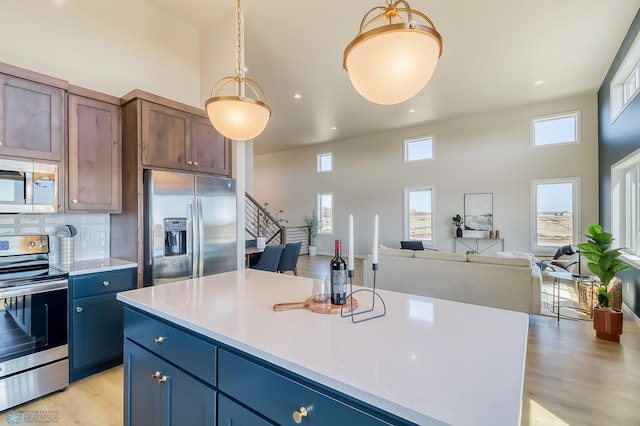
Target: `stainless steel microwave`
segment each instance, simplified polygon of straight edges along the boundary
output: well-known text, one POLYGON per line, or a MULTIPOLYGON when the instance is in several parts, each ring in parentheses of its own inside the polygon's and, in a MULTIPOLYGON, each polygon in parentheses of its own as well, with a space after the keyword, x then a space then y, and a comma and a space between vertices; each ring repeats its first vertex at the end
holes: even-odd
POLYGON ((58 165, 45 163, 0 158, 0 213, 57 213, 59 188, 58 173, 58 165))

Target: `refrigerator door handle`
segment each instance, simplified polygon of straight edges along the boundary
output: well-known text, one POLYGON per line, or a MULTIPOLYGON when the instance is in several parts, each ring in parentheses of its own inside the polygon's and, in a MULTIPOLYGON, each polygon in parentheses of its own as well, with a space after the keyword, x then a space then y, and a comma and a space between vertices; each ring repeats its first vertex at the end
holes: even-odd
POLYGON ((198 276, 202 276, 204 273, 204 226, 203 219, 202 200, 199 198, 196 199, 197 204, 198 224, 198 234, 199 238, 198 251, 199 255, 198 268, 198 276))
POLYGON ((192 198, 189 205, 190 209, 191 221, 192 226, 191 227, 191 240, 192 274, 191 272, 192 278, 196 278, 199 274, 198 273, 198 263, 200 255, 198 248, 199 244, 198 231, 197 232, 199 220, 197 213, 197 198, 192 198))

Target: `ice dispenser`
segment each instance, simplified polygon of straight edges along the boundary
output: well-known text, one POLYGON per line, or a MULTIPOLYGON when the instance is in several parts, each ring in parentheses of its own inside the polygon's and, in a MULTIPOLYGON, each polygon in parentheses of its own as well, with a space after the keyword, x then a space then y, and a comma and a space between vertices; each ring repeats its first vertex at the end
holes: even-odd
POLYGON ((187 243, 186 239, 187 229, 187 218, 164 218, 164 253, 165 257, 178 256, 187 254, 187 243))

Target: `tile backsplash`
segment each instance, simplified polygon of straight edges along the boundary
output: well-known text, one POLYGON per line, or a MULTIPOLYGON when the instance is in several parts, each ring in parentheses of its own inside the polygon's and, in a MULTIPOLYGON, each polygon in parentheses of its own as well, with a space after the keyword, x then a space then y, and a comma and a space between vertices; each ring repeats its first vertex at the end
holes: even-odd
POLYGON ((77 261, 102 258, 108 258, 110 254, 109 246, 110 218, 109 214, 1 214, 0 219, 0 234, 13 233, 26 234, 30 233, 39 234, 48 234, 50 242, 50 261, 54 263, 59 262, 59 240, 55 233, 64 225, 73 225, 78 231, 74 239, 74 259, 77 261))

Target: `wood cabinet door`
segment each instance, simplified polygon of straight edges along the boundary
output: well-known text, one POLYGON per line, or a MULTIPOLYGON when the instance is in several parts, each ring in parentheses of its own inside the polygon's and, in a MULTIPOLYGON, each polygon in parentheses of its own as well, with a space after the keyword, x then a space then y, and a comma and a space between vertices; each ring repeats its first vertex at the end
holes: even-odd
POLYGON ((121 212, 122 172, 121 115, 119 106, 80 96, 70 94, 68 98, 69 154, 67 210, 72 211, 95 211, 117 213, 121 212))
POLYGON ((230 152, 231 146, 230 141, 221 134, 213 127, 208 119, 195 116, 193 120, 189 150, 194 169, 201 172, 215 174, 225 176, 230 176, 230 152))
POLYGON ((190 132, 189 114, 178 110, 149 102, 142 101, 141 133, 142 141, 142 162, 144 166, 178 169, 189 169, 187 162, 187 142, 190 132))
POLYGON ((64 90, 11 76, 0 74, 0 155, 6 155, 57 161, 61 161, 63 157, 64 90))

